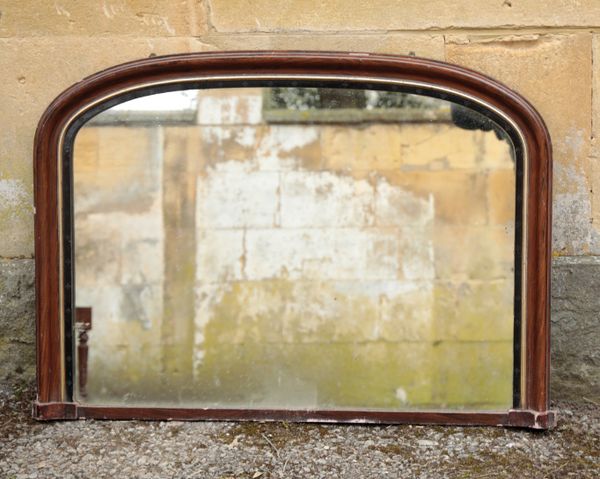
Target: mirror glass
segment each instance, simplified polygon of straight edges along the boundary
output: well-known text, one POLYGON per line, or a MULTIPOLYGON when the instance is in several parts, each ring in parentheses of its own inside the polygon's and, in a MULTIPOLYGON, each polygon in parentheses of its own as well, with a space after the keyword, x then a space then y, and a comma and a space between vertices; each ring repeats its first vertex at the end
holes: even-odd
POLYGON ((309 87, 294 86, 194 89, 154 94, 128 101, 97 114, 78 131, 73 144, 73 190, 75 289, 74 399, 84 404, 210 408, 429 410, 505 410, 512 406, 514 321, 516 173, 515 150, 505 130, 482 114, 459 104, 418 94, 360 89, 309 87))

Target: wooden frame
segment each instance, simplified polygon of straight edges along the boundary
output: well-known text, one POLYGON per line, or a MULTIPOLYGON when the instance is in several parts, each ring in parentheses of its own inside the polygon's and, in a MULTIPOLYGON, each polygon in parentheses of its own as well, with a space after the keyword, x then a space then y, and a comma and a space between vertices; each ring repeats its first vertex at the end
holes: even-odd
POLYGON ((270 420, 364 423, 402 423, 512 426, 545 429, 555 425, 555 413, 549 410, 550 307, 551 184, 552 170, 550 137, 541 117, 525 99, 505 86, 481 74, 459 67, 435 61, 401 56, 323 52, 231 52, 227 53, 199 53, 150 58, 120 65, 88 77, 62 93, 43 114, 36 132, 34 149, 35 187, 35 250, 37 306, 37 397, 33 410, 34 417, 41 420, 88 418, 123 419, 270 420), (519 135, 524 159, 523 169, 522 226, 516 235, 522 246, 522 274, 515 284, 520 284, 521 324, 515 330, 522 348, 515 360, 520 393, 512 409, 498 412, 404 412, 300 410, 189 409, 88 406, 72 402, 65 377, 73 367, 64 351, 73 333, 69 319, 75 314, 70 291, 63 279, 72 259, 63 256, 64 228, 62 194, 61 184, 65 135, 69 127, 84 117, 87 110, 100 104, 118 103, 118 96, 171 84, 234 81, 241 85, 274 78, 334 79, 338 82, 368 84, 384 82, 410 85, 416 91, 437 91, 440 98, 462 98, 503 119, 519 135))

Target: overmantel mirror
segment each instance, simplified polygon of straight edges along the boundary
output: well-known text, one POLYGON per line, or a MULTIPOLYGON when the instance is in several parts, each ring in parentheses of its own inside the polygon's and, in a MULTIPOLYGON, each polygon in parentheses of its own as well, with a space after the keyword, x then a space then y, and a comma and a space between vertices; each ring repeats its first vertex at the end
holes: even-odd
POLYGON ((114 67, 82 80, 57 98, 42 117, 35 140, 38 396, 33 412, 37 419, 244 419, 368 423, 472 424, 548 428, 556 421, 548 407, 549 353, 549 270, 551 154, 548 133, 539 115, 521 96, 481 74, 452 65, 410 57, 363 54, 300 52, 229 52, 155 57, 114 67))

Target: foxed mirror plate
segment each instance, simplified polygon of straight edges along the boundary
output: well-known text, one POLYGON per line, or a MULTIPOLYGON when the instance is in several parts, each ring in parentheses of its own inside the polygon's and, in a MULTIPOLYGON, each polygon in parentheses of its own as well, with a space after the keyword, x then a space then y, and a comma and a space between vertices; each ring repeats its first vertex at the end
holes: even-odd
POLYGON ((517 177, 515 149, 506 131, 486 115, 458 103, 422 94, 368 89, 329 88, 298 84, 258 87, 191 89, 152 94, 120 103, 92 117, 76 134, 73 153, 73 202, 76 317, 88 310, 92 325, 75 320, 76 377, 73 397, 82 404, 206 408, 345 410, 506 410, 514 404, 515 310, 517 177))

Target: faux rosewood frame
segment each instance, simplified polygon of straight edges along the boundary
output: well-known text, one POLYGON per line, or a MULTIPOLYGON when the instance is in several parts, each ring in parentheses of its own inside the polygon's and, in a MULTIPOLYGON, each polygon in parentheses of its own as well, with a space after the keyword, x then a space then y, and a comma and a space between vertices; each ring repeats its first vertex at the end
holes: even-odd
POLYGON ((549 410, 550 313, 549 308, 552 161, 549 134, 540 116, 525 99, 505 86, 481 74, 456 66, 434 61, 402 56, 323 52, 261 52, 197 53, 150 58, 117 66, 91 76, 72 86, 58 97, 43 114, 36 132, 34 149, 35 185, 35 250, 37 309, 37 397, 33 409, 34 417, 41 420, 89 418, 100 419, 259 420, 365 423, 402 423, 509 426, 545 429, 555 425, 555 413, 549 410), (72 258, 63 252, 71 250, 71 225, 64 222, 72 216, 65 214, 63 197, 71 192, 63 189, 63 177, 69 173, 67 150, 76 130, 93 108, 108 107, 129 98, 184 85, 241 86, 268 85, 283 81, 333 83, 345 87, 377 88, 394 86, 415 93, 424 93, 478 107, 512 133, 517 155, 517 200, 515 273, 515 401, 512 409, 498 412, 426 412, 322 410, 202 409, 88 406, 73 402, 69 381, 74 365, 67 348, 72 350, 74 313, 73 290, 65 277, 71 274, 72 258))

